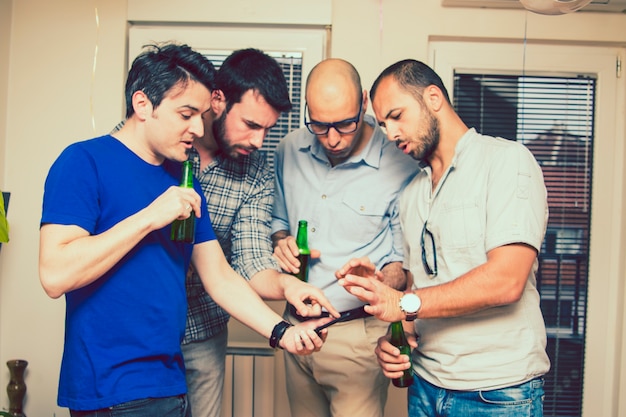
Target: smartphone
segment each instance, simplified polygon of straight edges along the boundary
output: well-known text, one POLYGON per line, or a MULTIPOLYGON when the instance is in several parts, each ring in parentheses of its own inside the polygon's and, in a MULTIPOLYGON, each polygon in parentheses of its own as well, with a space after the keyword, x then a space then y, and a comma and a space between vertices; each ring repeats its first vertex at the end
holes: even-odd
POLYGON ((365 305, 361 307, 341 313, 340 317, 334 319, 329 322, 322 325, 316 328, 315 332, 320 336, 322 330, 336 323, 348 321, 359 318, 364 318, 372 315, 368 313, 364 310, 365 305))

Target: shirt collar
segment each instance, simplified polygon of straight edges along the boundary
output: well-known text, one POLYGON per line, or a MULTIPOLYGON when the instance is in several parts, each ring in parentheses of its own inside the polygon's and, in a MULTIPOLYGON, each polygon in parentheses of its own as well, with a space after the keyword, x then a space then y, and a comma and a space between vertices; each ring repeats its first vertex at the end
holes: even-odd
MULTIPOLYGON (((222 152, 217 152, 212 158, 211 162, 205 168, 203 172, 199 172, 200 166, 200 156, 196 149, 192 147, 189 152, 189 158, 192 162, 196 176, 208 171, 217 166, 222 166, 228 164, 232 159, 228 157, 222 152)), ((242 164, 246 160, 251 156, 247 155, 241 155, 237 161, 242 164)))
POLYGON ((460 156, 469 146, 472 141, 477 135, 475 128, 469 128, 465 133, 460 139, 457 143, 455 150, 455 154, 451 162, 451 168, 454 169, 456 165, 457 161, 460 156))

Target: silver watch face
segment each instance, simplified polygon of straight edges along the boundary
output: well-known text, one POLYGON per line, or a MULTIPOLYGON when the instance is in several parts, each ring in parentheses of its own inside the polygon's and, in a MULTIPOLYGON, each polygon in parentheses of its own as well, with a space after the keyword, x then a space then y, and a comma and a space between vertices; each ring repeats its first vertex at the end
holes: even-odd
POLYGON ((405 294, 400 301, 400 305, 402 310, 407 313, 414 313, 418 311, 421 305, 421 300, 417 295, 413 294, 405 294))

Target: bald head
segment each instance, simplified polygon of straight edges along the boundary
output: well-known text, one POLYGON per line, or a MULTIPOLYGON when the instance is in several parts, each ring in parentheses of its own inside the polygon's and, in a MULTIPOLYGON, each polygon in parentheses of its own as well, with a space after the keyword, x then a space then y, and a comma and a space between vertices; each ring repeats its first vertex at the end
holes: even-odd
POLYGON ((342 59, 327 59, 317 64, 311 71, 306 81, 306 100, 312 117, 317 120, 330 122, 353 117, 359 108, 362 91, 360 76, 352 64, 342 59))
POLYGON ((360 77, 353 65, 341 59, 327 59, 316 65, 309 74, 306 85, 306 99, 310 122, 307 122, 307 127, 315 136, 325 151, 330 163, 334 166, 345 161, 350 156, 358 154, 368 142, 373 128, 365 122, 363 114, 367 111, 367 93, 362 90, 360 77))
POLYGON ((306 86, 308 90, 310 84, 322 80, 329 78, 334 78, 343 82, 351 83, 356 89, 361 90, 361 82, 360 77, 355 67, 345 60, 335 58, 331 58, 323 61, 314 66, 309 75, 306 86))

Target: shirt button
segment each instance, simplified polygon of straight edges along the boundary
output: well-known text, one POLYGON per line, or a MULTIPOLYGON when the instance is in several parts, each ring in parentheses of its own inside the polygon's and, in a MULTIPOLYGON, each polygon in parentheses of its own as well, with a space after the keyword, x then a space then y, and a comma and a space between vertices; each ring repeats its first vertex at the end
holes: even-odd
POLYGON ((322 199, 326 199, 327 197, 325 194, 321 196, 322 199))
POLYGON ((364 206, 360 206, 360 210, 361 212, 365 211, 365 207, 364 206))

